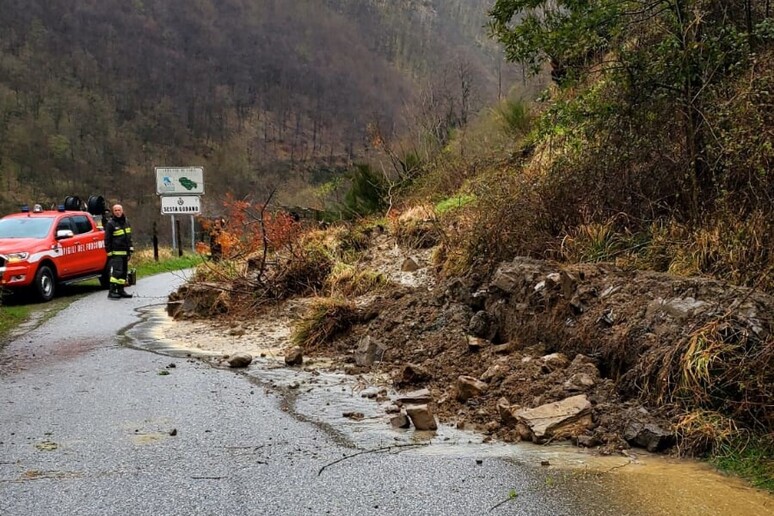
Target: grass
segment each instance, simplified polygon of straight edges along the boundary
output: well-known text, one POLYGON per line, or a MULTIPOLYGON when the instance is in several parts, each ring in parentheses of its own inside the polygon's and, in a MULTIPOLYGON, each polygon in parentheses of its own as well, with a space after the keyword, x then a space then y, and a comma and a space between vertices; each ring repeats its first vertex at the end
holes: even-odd
POLYGON ((435 205, 435 211, 438 215, 442 215, 455 209, 460 208, 474 201, 475 200, 475 196, 468 194, 462 194, 442 200, 435 205))
POLYGON ((166 260, 143 262, 134 263, 134 258, 130 265, 137 269, 137 274, 138 278, 145 277, 165 272, 175 271, 189 268, 193 268, 202 263, 205 259, 201 256, 188 254, 181 257, 173 258, 166 260))
POLYGON ((711 461, 720 470, 742 477, 758 488, 774 493, 774 436, 764 436, 745 440, 737 440, 723 445, 718 448, 711 461))
POLYGON ((130 263, 130 267, 136 268, 138 278, 146 277, 156 274, 196 267, 203 262, 205 258, 201 255, 188 253, 181 256, 174 255, 171 249, 167 248, 159 249, 159 261, 154 261, 153 249, 144 249, 137 252, 133 255, 130 263))
POLYGON ((14 328, 28 319, 31 311, 31 306, 25 305, 20 305, 16 306, 0 306, 0 340, 14 328))

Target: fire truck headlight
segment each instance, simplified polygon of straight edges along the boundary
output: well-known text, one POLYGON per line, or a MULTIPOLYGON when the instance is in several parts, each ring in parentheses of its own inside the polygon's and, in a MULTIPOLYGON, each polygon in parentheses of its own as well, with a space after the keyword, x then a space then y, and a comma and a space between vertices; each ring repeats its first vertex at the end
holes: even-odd
POLYGON ((20 252, 16 253, 10 253, 6 255, 7 257, 7 262, 10 263, 15 263, 20 262, 25 260, 29 257, 29 253, 27 252, 20 252))

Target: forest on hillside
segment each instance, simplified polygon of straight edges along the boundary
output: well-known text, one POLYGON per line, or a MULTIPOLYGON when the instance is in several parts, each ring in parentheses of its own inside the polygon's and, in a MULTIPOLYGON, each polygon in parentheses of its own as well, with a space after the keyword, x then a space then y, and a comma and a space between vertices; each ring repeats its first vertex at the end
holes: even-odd
POLYGON ((259 197, 281 182, 333 176, 357 159, 366 159, 370 149, 367 128, 376 125, 383 134, 394 135, 421 116, 453 126, 502 91, 502 67, 495 46, 485 38, 486 2, 379 1, 363 2, 341 0, 285 2, 280 0, 152 0, 83 2, 78 0, 0 0, 0 182, 0 208, 4 213, 24 202, 97 194, 124 202, 143 227, 157 216, 153 166, 203 165, 206 169, 207 203, 217 203, 226 192, 259 197))

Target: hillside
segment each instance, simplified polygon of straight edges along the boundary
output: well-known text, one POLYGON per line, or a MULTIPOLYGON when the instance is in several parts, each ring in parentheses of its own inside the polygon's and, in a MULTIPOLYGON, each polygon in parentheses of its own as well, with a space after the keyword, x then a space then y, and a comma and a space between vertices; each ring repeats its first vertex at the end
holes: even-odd
POLYGON ((447 101, 436 109, 471 111, 497 95, 496 58, 492 46, 481 46, 486 2, 391 2, 243 0, 101 2, 0 0, 0 175, 4 187, 0 200, 1 211, 13 210, 22 201, 59 199, 66 195, 99 193, 130 205, 134 218, 145 230, 157 216, 151 168, 158 165, 203 165, 207 168, 208 202, 218 204, 224 193, 263 196, 271 185, 298 178, 302 183, 317 169, 332 170, 369 154, 366 127, 374 123, 390 135, 405 129, 406 116, 422 87, 440 88, 459 62, 470 67, 470 78, 475 77, 475 106, 469 96, 464 107, 453 105, 461 94, 450 89, 435 92, 447 101))

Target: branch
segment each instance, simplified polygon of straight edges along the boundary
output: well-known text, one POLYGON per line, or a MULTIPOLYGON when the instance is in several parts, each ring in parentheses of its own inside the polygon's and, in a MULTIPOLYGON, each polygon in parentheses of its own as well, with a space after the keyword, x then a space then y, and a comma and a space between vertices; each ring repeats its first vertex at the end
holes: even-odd
POLYGON ((354 457, 366 454, 375 453, 401 448, 413 448, 418 447, 427 446, 431 443, 414 443, 410 444, 403 444, 377 448, 363 451, 351 455, 345 456, 322 466, 318 472, 318 476, 328 467, 344 461, 354 457))

